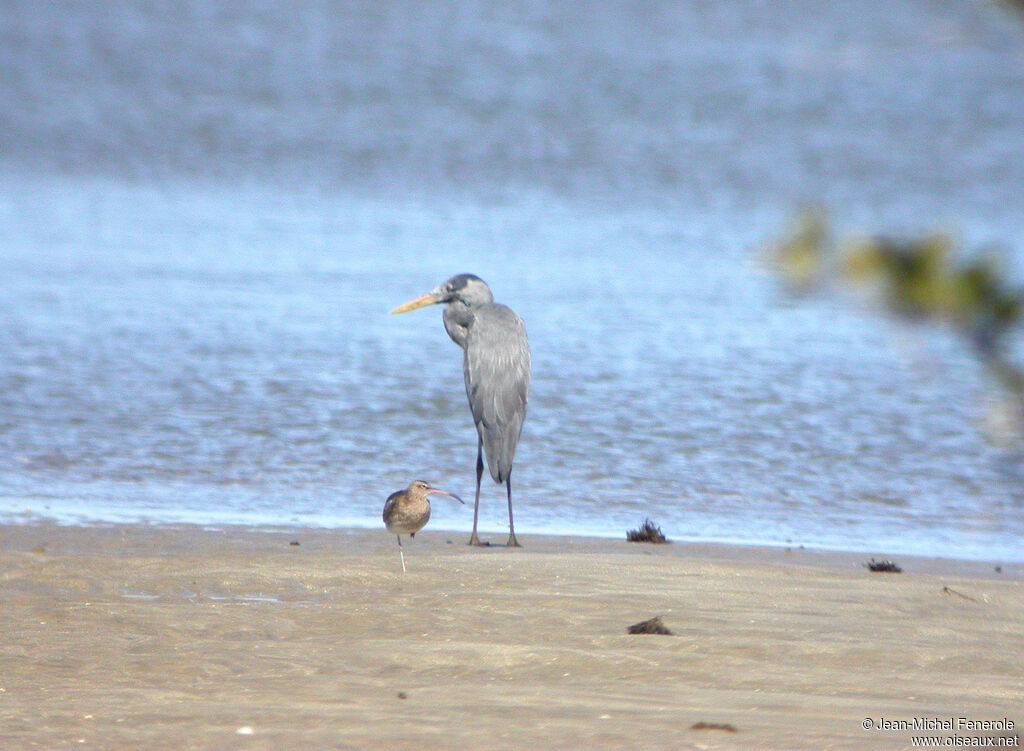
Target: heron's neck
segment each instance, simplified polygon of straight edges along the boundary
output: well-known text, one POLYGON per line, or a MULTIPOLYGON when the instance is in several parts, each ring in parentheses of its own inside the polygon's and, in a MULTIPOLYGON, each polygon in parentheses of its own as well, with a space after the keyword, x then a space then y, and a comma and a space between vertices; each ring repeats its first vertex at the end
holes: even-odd
POLYGON ((472 308, 459 301, 455 301, 446 305, 443 314, 443 319, 445 328, 450 337, 460 348, 465 349, 468 332, 474 321, 474 314, 472 308))

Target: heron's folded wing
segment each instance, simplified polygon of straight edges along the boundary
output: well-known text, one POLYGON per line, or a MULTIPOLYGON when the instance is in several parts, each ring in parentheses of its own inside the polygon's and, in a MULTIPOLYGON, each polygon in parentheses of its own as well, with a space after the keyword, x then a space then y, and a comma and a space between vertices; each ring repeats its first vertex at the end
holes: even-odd
POLYGON ((464 373, 467 393, 474 419, 483 441, 490 471, 496 481, 503 482, 508 476, 525 416, 530 380, 530 354, 524 325, 521 319, 507 307, 495 304, 482 307, 477 312, 466 341, 464 373))

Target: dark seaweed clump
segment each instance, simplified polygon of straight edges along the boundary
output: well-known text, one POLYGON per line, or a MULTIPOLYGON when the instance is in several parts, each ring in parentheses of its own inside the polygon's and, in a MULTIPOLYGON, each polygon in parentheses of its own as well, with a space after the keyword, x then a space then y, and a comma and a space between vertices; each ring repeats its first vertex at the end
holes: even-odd
POLYGON ((873 572, 894 573, 901 573, 903 569, 891 560, 876 561, 873 557, 869 562, 865 563, 864 566, 873 572))
POLYGON ((669 541, 662 532, 660 527, 656 526, 648 517, 640 528, 627 531, 627 541, 632 542, 648 542, 658 544, 663 544, 669 541))
POLYGON ((645 634, 674 635, 662 622, 660 616, 655 617, 632 625, 627 628, 628 634, 645 634))
POLYGON ((712 723, 700 721, 691 726, 691 730, 719 730, 727 732, 736 732, 736 728, 732 725, 728 723, 712 723))

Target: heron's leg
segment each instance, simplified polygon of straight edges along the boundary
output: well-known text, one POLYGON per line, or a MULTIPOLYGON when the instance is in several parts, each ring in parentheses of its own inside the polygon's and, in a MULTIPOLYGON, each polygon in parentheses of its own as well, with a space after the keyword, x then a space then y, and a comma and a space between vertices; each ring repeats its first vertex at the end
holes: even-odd
POLYGON ((511 469, 506 479, 509 520, 509 528, 510 532, 506 547, 521 547, 516 538, 514 530, 513 516, 511 496, 511 469))
POLYGON ((481 546, 477 533, 477 529, 479 506, 481 482, 484 467, 482 455, 482 438, 478 437, 478 454, 476 466, 476 489, 474 511, 473 527, 471 537, 469 541, 469 545, 481 546))
POLYGON ((398 542, 398 546, 401 548, 402 547, 400 537, 400 535, 396 535, 396 538, 398 542))

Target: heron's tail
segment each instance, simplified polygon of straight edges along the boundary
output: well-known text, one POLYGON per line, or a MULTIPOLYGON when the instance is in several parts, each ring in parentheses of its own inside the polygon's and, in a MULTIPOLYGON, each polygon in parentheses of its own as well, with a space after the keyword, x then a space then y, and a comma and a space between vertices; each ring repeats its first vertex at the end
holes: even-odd
POLYGON ((476 424, 482 441, 489 472, 496 483, 504 483, 510 475, 519 438, 522 430, 523 420, 520 418, 511 420, 506 424, 494 428, 490 427, 483 422, 476 424))

